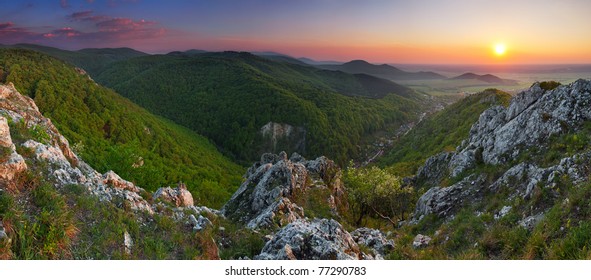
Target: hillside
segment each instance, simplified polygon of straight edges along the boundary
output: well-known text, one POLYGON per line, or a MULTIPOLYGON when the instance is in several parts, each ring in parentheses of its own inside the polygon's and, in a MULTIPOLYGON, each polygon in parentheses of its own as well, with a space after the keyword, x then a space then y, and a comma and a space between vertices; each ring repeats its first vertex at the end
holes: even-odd
POLYGON ((450 80, 474 80, 497 85, 517 85, 517 81, 514 80, 504 79, 501 78, 491 74, 477 75, 479 74, 470 73, 466 73, 456 77, 450 78, 450 80))
POLYGON ((18 44, 14 45, 4 46, 0 45, 0 48, 16 48, 36 51, 47 54, 54 57, 83 69, 92 76, 99 73, 106 66, 114 62, 131 58, 148 55, 147 54, 130 48, 96 48, 82 49, 78 51, 69 51, 45 46, 29 44, 18 44))
POLYGON ((72 67, 46 55, 27 50, 0 49, 0 82, 5 83, 13 82, 20 92, 33 98, 44 115, 50 118, 84 160, 102 173, 113 169, 124 178, 141 185, 149 190, 183 181, 201 204, 218 206, 229 197, 240 180, 241 168, 222 156, 207 139, 171 122, 155 116, 112 91, 99 86, 86 75, 80 73, 72 67))
POLYGON ((21 94, 10 84, 0 84, 0 205, 0 259, 266 259, 344 259, 348 260, 369 259, 380 259, 394 247, 394 242, 377 229, 359 228, 349 232, 343 225, 348 206, 346 193, 341 178, 342 173, 334 162, 324 157, 308 161, 297 154, 265 154, 244 175, 245 180, 220 211, 196 204, 193 196, 181 182, 175 188, 163 187, 151 192, 120 177, 113 170, 101 174, 80 158, 50 120, 43 116, 32 99, 21 94))
POLYGON ((239 160, 248 162, 259 157, 262 152, 296 151, 307 156, 327 155, 342 163, 356 156, 360 139, 365 135, 389 126, 398 126, 417 117, 427 103, 427 99, 412 90, 389 81, 365 75, 355 75, 270 60, 247 53, 225 52, 221 53, 209 53, 186 57, 159 55, 131 59, 112 64, 96 77, 97 81, 111 88, 154 113, 166 117, 211 139, 227 154, 239 160), (273 130, 272 134, 263 133, 266 125, 286 128, 282 130, 273 130), (301 131, 293 136, 285 131, 301 131), (263 137, 269 141, 260 141, 263 137))
POLYGON ((388 167, 395 173, 399 175, 409 176, 415 173, 428 157, 444 151, 450 151, 455 149, 469 134, 470 128, 473 123, 477 121, 481 113, 492 106, 499 105, 507 105, 511 96, 507 93, 494 89, 490 89, 479 93, 471 95, 447 107, 443 110, 423 120, 405 135, 398 139, 385 155, 381 157, 378 164, 383 167, 388 167))
POLYGON ((340 71, 353 74, 366 74, 386 79, 395 80, 420 80, 441 79, 445 79, 446 77, 436 73, 423 71, 417 72, 407 72, 392 66, 386 64, 378 65, 371 64, 362 60, 354 60, 343 64, 329 65, 317 65, 315 66, 324 69, 340 71))
POLYGON ((413 215, 398 232, 397 247, 390 257, 399 259, 588 259, 591 242, 589 197, 591 197, 590 164, 591 153, 590 148, 591 116, 587 107, 591 102, 591 80, 579 80, 566 86, 555 82, 535 83, 528 89, 514 96, 509 103, 502 106, 494 106, 484 111, 470 129, 469 136, 456 148, 430 157, 412 178, 408 178, 408 183, 421 190, 413 215))

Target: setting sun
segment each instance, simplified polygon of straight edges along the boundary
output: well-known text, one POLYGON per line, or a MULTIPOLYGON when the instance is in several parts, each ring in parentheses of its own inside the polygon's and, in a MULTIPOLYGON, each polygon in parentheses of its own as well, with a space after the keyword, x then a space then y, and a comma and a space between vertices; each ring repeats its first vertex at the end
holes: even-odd
POLYGON ((506 52, 506 48, 505 44, 499 43, 494 46, 494 51, 497 56, 501 56, 505 54, 506 52))

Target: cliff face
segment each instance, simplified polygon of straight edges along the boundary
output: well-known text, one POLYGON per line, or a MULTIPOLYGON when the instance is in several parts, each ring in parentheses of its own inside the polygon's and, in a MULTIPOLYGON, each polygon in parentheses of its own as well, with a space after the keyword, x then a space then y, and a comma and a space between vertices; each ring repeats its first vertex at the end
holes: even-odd
MULTIPOLYGON (((502 192, 509 192, 506 204, 510 204, 517 198, 529 202, 539 191, 550 192, 552 201, 560 200, 561 194, 556 190, 562 177, 575 186, 589 180, 590 163, 589 141, 586 137, 591 119, 591 80, 579 80, 571 84, 549 88, 548 83, 537 83, 514 97, 508 107, 496 106, 485 111, 471 128, 470 135, 454 152, 440 154, 430 158, 418 173, 416 179, 431 187, 418 201, 414 215, 415 223, 430 214, 445 218, 450 218, 461 209, 479 204, 486 205, 486 194, 502 192), (445 187, 444 182, 457 182, 445 187)), ((527 211, 515 209, 523 217, 521 224, 533 217, 541 217, 553 204, 548 203, 532 205, 527 211)))

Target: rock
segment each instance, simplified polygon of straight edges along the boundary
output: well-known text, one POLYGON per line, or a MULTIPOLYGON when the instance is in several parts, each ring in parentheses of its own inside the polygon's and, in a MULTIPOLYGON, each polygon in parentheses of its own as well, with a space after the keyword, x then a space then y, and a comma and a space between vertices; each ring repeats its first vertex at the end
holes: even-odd
POLYGON ((425 235, 419 234, 414 238, 413 242, 413 246, 415 249, 422 248, 428 246, 431 240, 432 240, 431 237, 425 235))
POLYGON ((24 158, 17 153, 10 134, 10 130, 8 124, 7 119, 1 116, 0 117, 0 181, 12 181, 17 174, 27 169, 27 166, 25 162, 24 158))
POLYGON ((457 152, 457 156, 451 161, 452 174, 458 174, 467 168, 462 162, 476 155, 476 151, 480 149, 483 162, 489 164, 497 164, 506 162, 512 158, 516 158, 522 148, 537 145, 554 135, 579 127, 583 121, 591 119, 591 112, 587 109, 591 102, 591 82, 587 80, 579 80, 567 86, 560 86, 552 90, 545 90, 537 83, 511 100, 509 107, 496 106, 485 111, 471 129, 469 138, 466 147, 457 152))
POLYGON ((262 250, 261 254, 255 257, 255 259, 264 260, 286 260, 290 259, 307 260, 350 260, 359 259, 360 253, 357 243, 353 239, 351 235, 337 222, 333 220, 321 219, 316 219, 312 221, 298 220, 289 224, 276 233, 273 239, 267 242, 262 250))
POLYGON ((338 208, 345 202, 343 185, 340 179, 340 171, 334 162, 322 157, 308 161, 296 156, 297 162, 290 161, 285 153, 279 155, 265 154, 261 157, 261 161, 254 164, 246 173, 244 182, 222 209, 222 213, 232 220, 246 224, 249 229, 280 227, 304 217, 304 209, 293 202, 305 195, 310 188, 325 188, 331 191, 326 198, 327 202, 332 200, 333 209, 331 209, 334 213, 338 212, 338 208))
POLYGON ((270 122, 261 127, 259 134, 262 136, 262 140, 259 144, 262 150, 269 151, 275 153, 281 150, 295 151, 300 152, 305 152, 306 148, 306 136, 307 130, 303 127, 297 127, 289 124, 270 122))
POLYGON ((540 214, 529 216, 519 221, 518 224, 522 227, 529 230, 529 231, 533 230, 536 225, 544 218, 544 214, 542 213, 538 213, 540 214))
POLYGON ((435 186, 447 175, 448 171, 448 166, 451 159, 453 155, 452 153, 441 153, 427 159, 424 165, 418 169, 416 177, 416 181, 424 182, 429 186, 435 186))
POLYGON ((112 186, 112 187, 133 192, 139 192, 139 188, 138 188, 132 183, 123 179, 113 171, 109 171, 103 175, 103 183, 106 185, 112 186))
POLYGON ((511 211, 512 207, 510 206, 504 206, 498 213, 494 215, 494 219, 497 220, 501 219, 502 218, 508 214, 511 211))
POLYGON ((173 189, 169 187, 164 188, 160 188, 154 193, 153 197, 154 201, 161 200, 172 204, 177 207, 190 207, 194 205, 194 201, 191 193, 186 189, 186 185, 180 183, 177 188, 173 189))
POLYGON ((373 259, 383 259, 383 256, 393 249, 395 245, 393 240, 387 239, 385 235, 380 231, 375 229, 365 228, 359 228, 350 233, 353 238, 358 244, 363 245, 369 248, 373 251, 373 259))
POLYGON ((209 226, 213 226, 212 222, 207 218, 206 218, 201 215, 200 214, 198 218, 195 218, 195 216, 191 214, 189 217, 190 224, 193 226, 193 230, 196 231, 200 231, 204 229, 209 226))
POLYGON ((3 227, 3 223, 4 222, 0 221, 0 242, 5 242, 3 241, 8 240, 8 236, 5 231, 5 228, 3 227))
POLYGON ((0 116, 0 147, 11 148, 13 147, 12 139, 11 138, 9 126, 6 118, 2 116, 0 116))
POLYGON ((483 195, 483 190, 485 186, 485 177, 481 175, 478 177, 472 175, 453 185, 448 187, 434 187, 430 189, 418 199, 411 223, 416 223, 421 220, 425 215, 434 214, 441 218, 446 218, 455 213, 462 204, 466 201, 473 201, 479 198, 483 195))
POLYGON ((131 252, 133 245, 134 244, 130 234, 126 231, 124 231, 124 248, 125 254, 130 255, 132 251, 131 252))

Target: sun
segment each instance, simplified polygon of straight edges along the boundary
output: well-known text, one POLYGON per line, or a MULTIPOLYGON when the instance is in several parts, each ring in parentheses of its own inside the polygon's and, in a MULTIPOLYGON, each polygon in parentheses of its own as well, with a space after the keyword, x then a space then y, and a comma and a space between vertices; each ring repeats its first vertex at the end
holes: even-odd
POLYGON ((496 43, 494 47, 494 51, 497 56, 501 56, 505 54, 507 49, 505 44, 501 43, 496 43))

